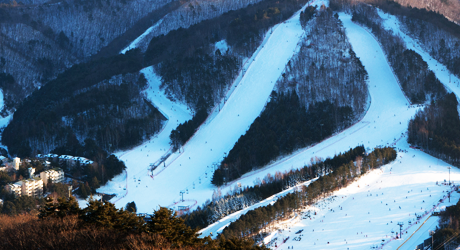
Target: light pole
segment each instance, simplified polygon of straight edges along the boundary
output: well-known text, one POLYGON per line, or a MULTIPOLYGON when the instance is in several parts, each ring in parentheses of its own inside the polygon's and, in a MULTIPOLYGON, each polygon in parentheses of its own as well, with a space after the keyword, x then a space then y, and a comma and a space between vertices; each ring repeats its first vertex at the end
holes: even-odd
POLYGON ((450 166, 448 167, 449 171, 449 187, 451 183, 450 180, 450 171, 451 167, 450 166))

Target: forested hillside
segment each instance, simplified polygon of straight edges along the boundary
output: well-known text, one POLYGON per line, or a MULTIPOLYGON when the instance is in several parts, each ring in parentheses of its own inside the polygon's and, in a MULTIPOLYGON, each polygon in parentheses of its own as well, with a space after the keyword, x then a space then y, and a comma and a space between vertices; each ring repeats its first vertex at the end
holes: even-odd
POLYGON ((422 57, 415 52, 407 49, 402 39, 391 31, 385 29, 382 25, 382 21, 375 8, 371 6, 363 4, 351 4, 332 0, 332 6, 337 10, 345 10, 350 11, 353 15, 352 20, 370 29, 379 41, 395 74, 399 81, 403 91, 412 103, 424 103, 431 100, 436 100, 445 95, 446 91, 442 84, 428 67, 427 63, 423 61, 422 57))
POLYGON ((287 65, 285 71, 278 81, 277 86, 279 93, 273 92, 269 102, 262 113, 254 122, 245 135, 240 138, 215 172, 213 178, 213 184, 221 185, 226 181, 231 181, 256 168, 262 167, 281 156, 288 155, 296 150, 321 140, 335 132, 344 129, 363 113, 366 107, 368 91, 366 83, 367 73, 361 63, 352 50, 347 40, 340 22, 332 13, 330 9, 323 8, 317 12, 313 7, 307 9, 302 16, 302 25, 307 34, 302 44, 300 51, 287 65))
POLYGON ((367 77, 367 73, 364 67, 353 51, 345 35, 345 30, 337 16, 333 16, 331 9, 314 11, 310 8, 306 12, 312 11, 309 15, 317 16, 309 21, 305 19, 301 21, 306 32, 306 36, 303 40, 299 53, 292 58, 286 68, 286 73, 277 81, 277 89, 282 92, 295 90, 300 98, 302 105, 308 107, 317 102, 328 101, 333 103, 335 108, 347 106, 352 107, 354 115, 360 115, 366 108, 368 93, 366 81, 367 77))
POLYGON ((350 125, 353 120, 353 112, 351 108, 347 106, 343 107, 337 107, 332 103, 328 101, 318 102, 312 105, 307 109, 302 105, 296 92, 280 93, 273 92, 270 97, 270 101, 266 106, 263 112, 253 123, 245 135, 241 136, 232 149, 225 158, 214 173, 212 183, 218 186, 222 185, 226 182, 239 178, 244 174, 254 169, 262 167, 281 156, 287 155, 298 149, 312 144, 323 139, 339 129, 350 125))
POLYGON ((15 113, 12 121, 4 131, 2 138, 3 143, 9 147, 10 152, 22 156, 27 156, 39 153, 47 153, 58 147, 63 146, 73 137, 77 138, 82 142, 87 138, 93 138, 99 146, 105 150, 111 151, 138 143, 152 135, 161 128, 163 117, 153 105, 146 100, 142 92, 146 87, 146 81, 143 75, 138 73, 141 67, 142 55, 137 51, 133 51, 124 55, 77 65, 73 67, 43 87, 25 100, 15 113))
POLYGON ((167 3, 169 1, 157 1, 153 2, 143 0, 123 1, 91 1, 68 0, 53 4, 42 4, 38 1, 33 2, 29 5, 16 4, 0 6, 0 37, 2 45, 0 49, 0 69, 14 78, 14 87, 3 88, 9 104, 5 109, 11 112, 27 96, 31 94, 33 90, 41 86, 74 64, 82 62, 105 46, 115 38, 127 31, 135 22, 152 11, 167 3))
POLYGON ((458 110, 458 102, 454 93, 445 95, 440 101, 433 102, 423 110, 419 111, 414 118, 410 121, 408 131, 409 135, 408 142, 412 144, 417 145, 423 148, 429 153, 450 163, 457 166, 460 166, 460 120, 458 110))
POLYGON ((310 163, 302 168, 283 173, 278 172, 274 175, 267 174, 262 180, 258 179, 256 185, 251 187, 238 187, 236 184, 233 191, 227 194, 223 195, 216 191, 214 192, 212 202, 203 205, 191 213, 184 215, 185 223, 193 228, 203 228, 230 214, 243 209, 282 191, 301 183, 323 175, 351 161, 360 160, 365 152, 364 146, 359 146, 346 152, 336 155, 332 158, 328 158, 324 160, 316 158, 310 160, 310 163))
POLYGON ((263 230, 272 226, 277 222, 290 218, 297 212, 308 205, 312 205, 320 199, 324 198, 332 194, 333 192, 349 185, 363 175, 374 169, 378 168, 395 160, 397 156, 395 149, 387 148, 377 148, 367 156, 361 158, 355 162, 352 161, 339 165, 327 170, 327 174, 322 176, 308 186, 303 186, 301 191, 297 192, 291 193, 277 200, 274 204, 252 210, 233 222, 223 230, 221 235, 225 238, 237 237, 239 238, 250 237, 256 240, 260 240, 264 235, 263 230))

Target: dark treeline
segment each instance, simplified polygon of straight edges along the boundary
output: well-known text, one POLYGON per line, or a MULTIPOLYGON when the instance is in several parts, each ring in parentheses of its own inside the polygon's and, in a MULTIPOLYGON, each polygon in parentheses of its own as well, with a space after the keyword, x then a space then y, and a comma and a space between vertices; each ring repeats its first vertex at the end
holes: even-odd
POLYGON ((208 114, 205 108, 202 108, 194 115, 192 119, 183 123, 179 124, 177 128, 171 131, 170 138, 170 143, 174 148, 174 150, 176 150, 186 143, 194 134, 199 126, 205 121, 208 115, 208 114))
MULTIPOLYGON (((18 99, 22 99, 26 96, 21 96, 24 92, 20 85, 16 82, 13 76, 7 73, 0 73, 0 87, 3 93, 3 97, 4 103, 3 109, 0 112, 0 116, 1 114, 3 118, 4 117, 8 114, 8 111, 13 109, 17 103, 18 99)), ((0 59, 0 66, 1 64, 1 57, 0 59)))
POLYGON ((443 98, 435 102, 433 102, 423 110, 419 111, 409 123, 408 134, 409 132, 408 142, 412 144, 417 145, 425 149, 431 154, 438 158, 445 160, 453 165, 460 166, 460 121, 459 114, 457 109, 458 103, 457 99, 454 93, 450 93, 443 98))
POLYGON ((447 93, 442 83, 435 77, 433 72, 428 67, 427 63, 414 51, 406 49, 404 42, 399 36, 394 35, 392 31, 388 31, 382 26, 380 17, 379 17, 375 8, 371 6, 361 4, 352 6, 352 11, 353 15, 352 20, 361 24, 369 28, 378 39, 386 54, 387 58, 397 77, 406 96, 410 99, 411 103, 425 103, 426 101, 438 99, 447 93))
POLYGON ((25 156, 33 155, 37 153, 47 153, 67 143, 68 138, 75 137, 82 141, 87 138, 92 138, 104 150, 110 151, 135 145, 159 130, 165 118, 161 114, 144 96, 142 92, 147 86, 145 77, 137 72, 142 66, 142 54, 137 49, 124 55, 103 59, 73 66, 70 70, 63 73, 27 98, 14 114, 13 119, 4 131, 2 138, 2 142, 9 147, 10 153, 25 156))
POLYGON ((144 216, 139 216, 132 212, 116 208, 112 203, 90 200, 86 208, 81 209, 74 197, 69 198, 59 198, 57 202, 52 199, 48 199, 38 215, 26 214, 15 216, 0 216, 0 233, 5 241, 0 245, 0 249, 12 249, 23 250, 36 248, 43 249, 156 249, 183 249, 191 250, 195 249, 212 250, 222 249, 227 250, 247 250, 266 249, 268 248, 256 246, 252 240, 234 238, 213 240, 209 237, 199 238, 198 232, 185 225, 182 219, 175 216, 172 210, 162 207, 153 214, 146 223, 144 216))
POLYGON ((284 173, 278 172, 273 176, 269 174, 263 180, 259 180, 257 184, 251 187, 241 187, 235 186, 232 192, 222 197, 217 194, 213 195, 213 201, 198 208, 191 213, 184 215, 185 223, 193 228, 203 228, 228 215, 258 202, 284 190, 327 173, 334 171, 344 164, 354 161, 359 157, 363 156, 365 152, 364 146, 359 146, 348 151, 324 160, 315 159, 311 158, 311 164, 307 165, 302 168, 288 171, 284 173))
POLYGON ((51 152, 60 155, 70 155, 81 156, 93 160, 96 164, 88 165, 82 165, 77 162, 75 166, 68 166, 65 162, 59 166, 68 174, 74 178, 80 180, 80 185, 79 194, 85 198, 96 191, 94 190, 105 184, 110 180, 117 175, 122 173, 122 171, 126 169, 124 162, 119 160, 116 156, 112 154, 110 155, 103 149, 92 139, 86 139, 82 145, 74 136, 69 136, 66 141, 66 144, 55 149, 51 152))
MULTIPOLYGON (((140 94, 145 86, 143 78, 138 81, 122 79, 128 74, 136 74, 143 67, 154 64, 163 81, 163 86, 170 98, 186 102, 196 112, 200 111, 198 101, 202 99, 207 111, 217 101, 221 99, 238 71, 242 58, 251 55, 260 44, 264 33, 275 24, 287 19, 308 0, 297 1, 291 0, 280 3, 274 0, 265 0, 260 3, 227 13, 211 20, 204 21, 187 29, 179 29, 164 36, 154 37, 144 56, 138 49, 130 51, 126 54, 97 59, 76 65, 62 73, 24 100, 15 113, 12 121, 6 129, 2 137, 3 144, 8 146, 11 154, 21 156, 28 156, 39 152, 47 153, 58 147, 65 145, 68 138, 73 135, 81 142, 88 138, 93 138, 99 146, 108 151, 127 148, 137 144, 159 130, 164 117, 140 94), (222 40, 226 42, 230 49, 226 51, 216 50, 214 43, 222 40)), ((61 40, 66 41, 64 32, 61 40)), ((7 78, 6 84, 13 79, 7 78)))
MULTIPOLYGON (((364 0, 368 2, 384 11, 397 16, 401 22, 414 37, 424 46, 426 51, 430 53, 437 60, 446 65, 449 70, 454 74, 460 77, 460 26, 450 21, 441 14, 431 10, 421 9, 402 6, 397 2, 385 0, 364 0)), ((448 5, 442 5, 446 8, 452 8, 448 5)), ((339 0, 334 0, 334 2, 344 2, 339 0)))
MULTIPOLYGON (((315 7, 307 8, 301 15, 301 23, 306 35, 303 40, 298 54, 294 55, 288 63, 282 76, 277 80, 277 89, 284 92, 289 90, 296 91, 303 105, 307 108, 315 103, 326 101, 333 102, 334 108, 347 107, 351 107, 353 111, 353 120, 361 116, 366 109, 368 101, 368 90, 366 82, 368 75, 359 58, 357 57, 348 41, 342 22, 338 19, 338 15, 333 13, 331 9, 322 6, 317 11, 315 7)), ((342 129, 345 127, 340 127, 337 129, 342 129)))
POLYGON ((306 0, 297 1, 289 0, 281 2, 274 0, 265 0, 238 10, 228 12, 218 17, 191 26, 187 29, 182 28, 170 32, 164 36, 156 37, 152 39, 145 54, 146 63, 157 65, 156 70, 162 78, 162 84, 166 93, 173 98, 186 102, 189 106, 197 111, 199 97, 203 97, 208 107, 221 99, 236 76, 240 67, 243 58, 250 57, 260 44, 265 33, 274 25, 287 19, 304 4, 308 1, 306 0), (214 43, 224 40, 228 47, 227 51, 221 51, 215 48, 214 43))
POLYGON ((337 107, 329 101, 318 102, 312 105, 307 109, 302 105, 296 92, 280 93, 272 92, 270 100, 261 114, 251 125, 245 135, 241 136, 232 149, 214 173, 212 183, 218 186, 224 184, 224 181, 231 181, 256 168, 262 167, 278 157, 291 153, 295 150, 319 141, 335 132, 340 128, 346 127, 351 123, 353 116, 353 112, 351 108, 347 106, 343 107, 337 107))
POLYGON ((433 236, 433 249, 449 249, 449 246, 453 245, 458 246, 460 241, 458 235, 460 232, 460 201, 458 201, 456 205, 448 206, 445 210, 440 212, 439 217, 440 217, 439 222, 439 226, 437 227, 433 236), (444 243, 449 243, 445 246, 444 243))
POLYGON ((288 218, 292 216, 292 212, 300 210, 306 206, 311 205, 335 191, 347 186, 364 174, 373 169, 378 168, 396 159, 397 155, 396 151, 392 148, 385 147, 376 149, 368 155, 353 162, 346 163, 319 178, 308 186, 303 186, 302 191, 291 193, 279 199, 273 204, 250 211, 244 215, 224 229, 221 235, 226 238, 231 237, 252 237, 258 240, 260 231, 269 227, 278 221, 288 218))

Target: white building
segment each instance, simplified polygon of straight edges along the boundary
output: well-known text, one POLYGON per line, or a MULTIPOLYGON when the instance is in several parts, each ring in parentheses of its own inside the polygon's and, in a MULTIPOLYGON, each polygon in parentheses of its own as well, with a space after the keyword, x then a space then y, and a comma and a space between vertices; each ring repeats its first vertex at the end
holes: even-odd
POLYGON ((13 165, 15 170, 19 170, 20 160, 20 158, 16 157, 13 159, 13 165))
POLYGON ((22 181, 18 181, 18 182, 6 185, 6 189, 11 193, 15 193, 14 194, 16 197, 21 196, 22 192, 22 181))
POLYGON ((30 167, 28 168, 29 178, 32 178, 35 172, 35 168, 30 167))
POLYGON ((62 169, 58 168, 54 168, 54 169, 47 170, 40 173, 40 177, 45 185, 49 184, 48 183, 48 180, 51 179, 53 183, 60 183, 64 181, 64 173, 62 169))
POLYGON ((43 183, 42 179, 38 178, 39 177, 36 177, 22 181, 22 195, 32 196, 37 197, 39 197, 43 195, 43 183))
POLYGON ((16 197, 24 195, 30 196, 39 197, 43 195, 43 182, 40 178, 36 177, 30 179, 19 181, 15 183, 6 185, 6 189, 12 194, 13 192, 16 197))

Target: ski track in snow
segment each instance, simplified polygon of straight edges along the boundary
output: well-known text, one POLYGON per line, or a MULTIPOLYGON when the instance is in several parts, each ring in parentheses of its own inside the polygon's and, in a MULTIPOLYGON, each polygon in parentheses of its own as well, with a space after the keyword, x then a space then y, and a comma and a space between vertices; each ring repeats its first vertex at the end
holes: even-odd
POLYGON ((163 22, 165 16, 157 22, 152 26, 148 28, 145 32, 138 37, 125 48, 120 52, 120 54, 124 54, 128 51, 132 49, 134 49, 138 47, 140 42, 156 28, 163 22))
MULTIPOLYGON (((437 180, 440 183, 449 179, 457 184, 460 180, 460 170, 453 167, 449 178, 448 164, 418 150, 410 149, 405 135, 394 145, 399 149, 407 150, 407 153, 398 152, 398 159, 394 162, 372 172, 361 178, 355 183, 334 193, 336 197, 333 201, 321 201, 309 209, 318 213, 310 219, 300 219, 279 225, 280 230, 274 232, 264 241, 273 243, 269 246, 275 249, 302 248, 315 249, 367 249, 371 247, 378 247, 382 249, 414 249, 416 245, 429 237, 428 232, 437 226, 437 217, 429 217, 431 212, 456 203, 460 196, 457 192, 452 192, 451 203, 447 198, 447 193, 451 191, 451 187, 444 185, 436 185, 437 180), (399 231, 398 222, 404 222, 402 239, 394 239, 395 233, 399 231), (415 213, 423 217, 417 220, 415 213), (283 239, 289 238, 283 245, 283 239), (303 233, 295 233, 303 229, 303 233)), ((370 91, 372 96, 372 86, 377 78, 371 77, 377 73, 372 67, 381 64, 383 70, 384 55, 376 55, 372 63, 372 50, 379 50, 377 42, 370 42, 373 38, 366 30, 351 22, 350 16, 341 14, 340 18, 344 23, 351 43, 356 53, 361 59, 369 74, 370 91), (360 46, 364 40, 368 46, 360 46)), ((435 71, 438 78, 449 88, 448 71, 439 68, 437 73, 434 66, 443 67, 431 58, 431 65, 425 54, 424 60, 428 61, 431 69, 435 71)), ((390 101, 383 106, 389 110, 394 110, 394 103, 390 101)), ((376 105, 373 97, 370 109, 366 116, 372 113, 371 108, 376 105)), ((362 137, 375 136, 372 134, 363 132, 362 137)), ((389 85, 384 79, 378 79, 383 83, 389 85)), ((396 117, 405 115, 397 112, 396 117)), ((408 37, 402 36, 408 44, 408 37)), ((457 94, 456 89, 449 89, 457 94)), ((423 52, 418 48, 418 53, 423 52)))
POLYGON ((424 61, 428 64, 429 69, 433 71, 438 79, 443 83, 446 88, 448 92, 453 92, 457 96, 458 100, 460 96, 460 79, 453 74, 450 73, 446 66, 439 62, 423 49, 418 42, 404 32, 401 28, 402 27, 397 17, 392 15, 388 13, 384 13, 381 9, 377 9, 380 16, 384 21, 384 26, 386 29, 393 30, 393 32, 401 37, 405 43, 407 48, 413 50, 421 56, 424 61))
MULTIPOLYGON (((164 94, 163 90, 160 89, 161 82, 159 78, 153 71, 153 67, 148 67, 141 70, 148 82, 147 97, 160 111, 168 120, 165 123, 159 133, 158 133, 149 140, 131 150, 117 153, 116 154, 119 159, 124 161, 128 170, 124 173, 115 177, 104 186, 98 189, 98 192, 118 195, 111 200, 118 205, 123 206, 127 203, 117 203, 121 198, 130 194, 129 191, 134 195, 138 195, 136 198, 142 199, 145 195, 150 193, 153 189, 148 187, 152 180, 149 174, 150 164, 155 163, 170 151, 169 136, 172 130, 176 128, 179 124, 191 119, 191 115, 186 106, 182 104, 170 101, 164 94), (129 173, 129 177, 127 179, 127 173, 129 173)), ((145 212, 152 212, 155 205, 151 205, 150 209, 139 210, 145 212)), ((138 205, 138 199, 133 199, 135 201, 138 205)))
MULTIPOLYGON (((393 145, 402 138, 407 130, 407 126, 410 119, 418 109, 408 106, 408 103, 399 86, 387 62, 384 54, 378 43, 369 33, 359 26, 351 22, 351 17, 346 15, 341 15, 340 17, 346 28, 347 35, 353 49, 364 65, 369 75, 368 87, 371 99, 371 103, 369 108, 362 120, 349 128, 311 147, 303 149, 260 170, 255 173, 248 173, 236 181, 245 185, 253 185, 252 182, 257 178, 261 179, 269 173, 273 175, 277 170, 282 172, 302 167, 309 163, 312 157, 330 157, 354 147, 361 145, 371 149, 380 145, 386 146, 393 145)), ((214 224, 206 229, 206 232, 217 232, 221 228, 229 224, 227 220, 223 220, 222 224, 216 225, 214 224)))
MULTIPOLYGON (((154 173, 162 171, 160 175, 155 176, 153 180, 148 176, 146 157, 147 151, 139 152, 143 145, 137 148, 136 153, 129 151, 129 155, 121 156, 128 166, 129 177, 128 182, 128 192, 116 202, 116 207, 123 207, 127 202, 135 201, 139 212, 149 213, 158 208, 157 205, 166 206, 173 204, 173 206, 191 205, 195 203, 201 204, 211 197, 214 187, 210 182, 213 171, 213 164, 220 162, 225 154, 229 151, 240 136, 244 134, 253 121, 261 112, 273 88, 276 81, 281 74, 289 60, 299 47, 298 43, 303 33, 299 20, 300 10, 290 19, 276 26, 273 30, 273 34, 266 39, 263 44, 264 47, 259 49, 253 61, 248 65, 245 73, 235 86, 225 104, 218 113, 214 114, 202 125, 196 133, 184 147, 182 152, 169 157, 166 163, 167 167, 162 170, 160 166, 154 173), (179 202, 181 190, 185 191, 184 198, 189 201, 179 202), (132 171, 131 167, 139 172, 132 171), (134 179, 141 178, 140 182, 134 179)), ((112 182, 115 186, 122 187, 121 183, 112 182)), ((106 190, 109 194, 110 189, 105 187, 97 191, 106 190)))

